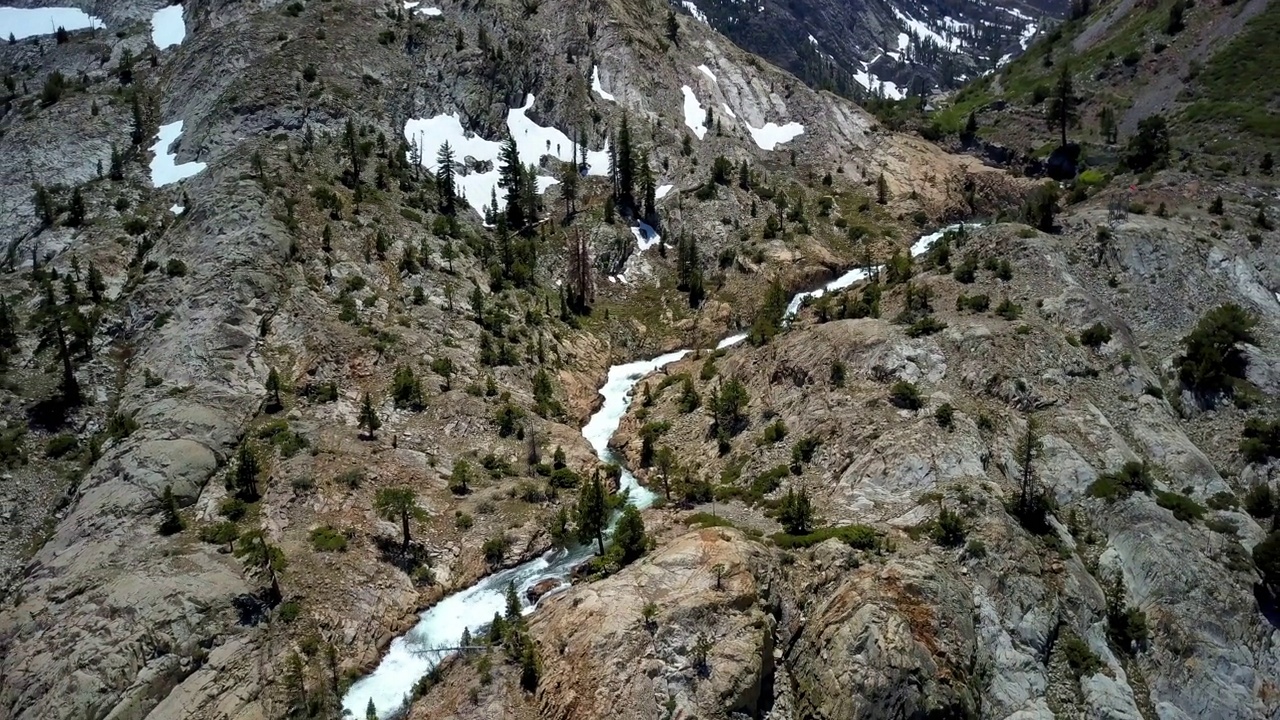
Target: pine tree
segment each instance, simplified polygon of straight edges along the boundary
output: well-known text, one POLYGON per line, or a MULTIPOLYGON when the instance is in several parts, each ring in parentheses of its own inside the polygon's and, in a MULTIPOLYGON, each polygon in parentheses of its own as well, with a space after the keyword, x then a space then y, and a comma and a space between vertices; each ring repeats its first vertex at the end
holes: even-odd
POLYGON ((9 351, 17 348, 19 322, 18 317, 4 295, 0 294, 0 351, 9 351))
POLYGON ((425 520, 427 514, 418 506, 413 490, 407 487, 385 488, 378 491, 374 505, 379 516, 388 521, 397 521, 401 524, 402 532, 402 540, 401 553, 407 555, 411 541, 410 530, 410 520, 415 519, 419 521, 425 520))
POLYGON ((560 182, 561 193, 565 203, 565 217, 567 223, 573 216, 578 198, 579 170, 575 161, 561 165, 560 182))
POLYGON ((44 295, 34 321, 41 330, 41 338, 36 352, 52 347, 55 351, 62 369, 61 393, 63 405, 67 407, 77 407, 83 403, 83 398, 79 384, 75 376, 72 358, 72 350, 68 341, 70 308, 58 303, 52 283, 46 281, 44 287, 44 295))
POLYGON ((283 408, 283 405, 280 392, 282 383, 278 373, 274 367, 270 369, 266 382, 265 387, 267 393, 266 412, 273 413, 283 408))
POLYGON ((382 424, 373 405, 369 393, 364 393, 362 400, 362 404, 358 420, 358 428, 365 430, 367 439, 371 440, 375 439, 375 434, 377 430, 381 428, 382 424))
POLYGON ((674 10, 668 8, 668 12, 666 22, 666 34, 669 41, 673 43, 678 43, 678 38, 679 24, 674 10))
POLYGON ((350 173, 350 186, 357 189, 360 187, 361 179, 362 159, 359 141, 353 120, 348 117, 345 127, 343 144, 351 164, 350 173))
POLYGON ((176 500, 173 494, 171 485, 165 485, 162 500, 162 520, 159 530, 160 534, 168 536, 185 530, 185 524, 179 512, 176 500))
POLYGON ((807 535, 813 531, 814 512, 811 501, 806 490, 802 487, 798 492, 793 488, 789 489, 780 506, 778 518, 789 535, 807 535))
POLYGON ((263 530, 255 528, 241 536, 234 555, 245 559, 246 564, 268 577, 271 585, 271 596, 275 601, 281 598, 279 583, 279 576, 288 565, 282 550, 269 542, 263 530))
POLYGON ((288 716, 293 717, 305 717, 307 713, 307 697, 305 683, 305 669, 301 656, 294 650, 287 658, 282 679, 289 706, 288 716))
POLYGON ((883 205, 887 204, 889 197, 888 183, 883 173, 880 173, 877 180, 877 203, 883 205))
POLYGON ((103 302, 103 293, 106 288, 104 280, 100 272, 94 263, 90 262, 87 275, 86 288, 90 298, 95 304, 103 302))
POLYGON ((594 540, 598 543, 599 554, 603 555, 605 551, 603 540, 603 534, 607 525, 608 515, 607 504, 598 469, 593 474, 591 480, 581 490, 578 501, 576 519, 577 534, 579 542, 588 543, 594 540))
POLYGON ((654 180, 647 153, 641 155, 639 174, 639 181, 643 199, 642 215, 647 223, 656 226, 656 190, 654 180))
POLYGON ((437 155, 436 185, 440 198, 440 210, 444 215, 453 216, 456 212, 456 190, 454 169, 455 161, 454 152, 447 140, 440 148, 437 155))
POLYGON ((238 452, 235 472, 232 478, 232 485, 237 497, 246 502, 254 502, 260 498, 258 479, 261 469, 256 455, 247 442, 240 447, 238 452))
POLYGON ((617 164, 618 186, 617 204, 629 212, 634 212, 635 206, 634 193, 635 171, 635 157, 632 142, 628 115, 624 113, 618 133, 617 164))
POLYGON ((628 563, 638 558, 645 552, 647 541, 643 519, 635 506, 628 504, 623 510, 614 534, 613 542, 615 546, 621 553, 622 563, 628 563))
POLYGON ((1049 127, 1059 129, 1062 147, 1067 146, 1067 128, 1076 121, 1078 100, 1074 94, 1073 85, 1069 65, 1064 62, 1061 69, 1051 97, 1047 115, 1049 127))
MULTIPOLYGON (((520 160, 516 143, 513 137, 508 135, 502 144, 499 156, 500 172, 498 186, 504 188, 506 204, 505 213, 507 227, 520 231, 525 229, 527 219, 522 206, 525 170, 520 160)), ((495 195, 494 215, 497 215, 495 195)))
POLYGON ((86 215, 86 206, 81 189, 78 187, 73 190, 71 199, 68 208, 68 216, 65 224, 69 227, 80 227, 85 223, 86 215))

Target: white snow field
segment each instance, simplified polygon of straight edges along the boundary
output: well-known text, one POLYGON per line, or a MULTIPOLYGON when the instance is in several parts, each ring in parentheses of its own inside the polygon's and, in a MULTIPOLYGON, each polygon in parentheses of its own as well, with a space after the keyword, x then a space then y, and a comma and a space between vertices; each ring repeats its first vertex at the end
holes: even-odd
POLYGON ((208 166, 202 162, 176 163, 176 155, 169 152, 169 147, 181 136, 183 128, 183 120, 160 126, 156 141, 150 149, 155 154, 150 164, 153 186, 160 187, 178 182, 201 172, 208 166))
POLYGON ((772 122, 768 122, 761 128, 754 128, 748 122, 747 127, 758 147, 767 151, 772 151, 780 144, 786 143, 803 133, 805 127, 796 121, 780 126, 772 122))
POLYGON ((695 18, 705 24, 709 24, 707 17, 698 7, 698 6, 689 0, 682 0, 682 6, 695 18))
POLYGON ((711 71, 709 67, 704 64, 701 64, 695 68, 703 73, 714 82, 718 82, 717 76, 711 71))
POLYGON ((655 190, 655 199, 658 200, 665 198, 674 187, 673 185, 669 184, 659 186, 655 190))
POLYGON ((153 43, 161 50, 181 44, 186 36, 186 31, 182 5, 171 5, 155 12, 152 17, 152 28, 151 35, 153 43))
POLYGON ((701 141, 708 130, 704 124, 706 112, 704 108, 699 102, 693 91, 688 85, 683 85, 682 90, 684 97, 683 107, 685 123, 701 141))
POLYGON ((612 102, 616 102, 616 97, 612 94, 604 90, 600 78, 598 66, 593 66, 592 85, 592 90, 600 97, 604 100, 612 102))
POLYGON ((79 8, 62 7, 22 8, 0 6, 0 39, 7 39, 11 33, 18 40, 30 37, 56 33, 58 26, 70 31, 90 28, 104 28, 103 21, 97 17, 89 15, 79 8))
MULTIPOLYGON (((428 118, 412 119, 406 122, 404 133, 408 142, 421 148, 423 165, 433 172, 437 170, 436 153, 445 142, 450 143, 459 164, 468 157, 493 163, 493 169, 484 173, 456 174, 455 181, 459 191, 470 205, 482 216, 494 193, 499 179, 498 160, 502 142, 489 140, 465 132, 457 112, 428 118)), ((538 166, 543 156, 550 155, 565 163, 573 160, 574 146, 571 138, 555 128, 540 126, 526 115, 536 99, 529 93, 524 107, 508 109, 507 128, 516 143, 521 164, 538 166)), ((588 175, 603 176, 608 174, 608 145, 601 151, 587 151, 588 175)), ((543 192, 557 181, 554 177, 539 175, 537 179, 538 191, 543 192)), ((504 208, 504 193, 497 192, 498 211, 504 208)))

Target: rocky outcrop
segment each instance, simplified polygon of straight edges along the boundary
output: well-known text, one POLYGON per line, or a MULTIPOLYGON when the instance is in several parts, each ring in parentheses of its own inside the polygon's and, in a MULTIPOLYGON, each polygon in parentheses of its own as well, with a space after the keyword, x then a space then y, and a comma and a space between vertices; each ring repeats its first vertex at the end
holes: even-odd
POLYGON ((735 530, 709 529, 683 535, 615 575, 595 583, 577 586, 544 602, 529 625, 544 664, 538 694, 541 717, 559 720, 585 720, 615 716, 641 719, 731 713, 759 716, 771 700, 775 621, 770 612, 770 565, 766 549, 735 530))

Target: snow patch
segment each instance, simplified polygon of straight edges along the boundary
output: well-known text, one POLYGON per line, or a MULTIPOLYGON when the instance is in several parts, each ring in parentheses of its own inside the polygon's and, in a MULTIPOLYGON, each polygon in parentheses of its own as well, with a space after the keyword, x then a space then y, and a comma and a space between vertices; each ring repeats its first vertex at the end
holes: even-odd
POLYGON ((683 85, 682 90, 684 98, 683 104, 685 123, 701 141, 708 130, 704 124, 706 113, 705 109, 699 102, 693 91, 688 85, 683 85))
POLYGON ((689 0, 682 0, 682 5, 693 17, 702 22, 709 25, 709 22, 706 16, 698 7, 698 6, 689 0))
POLYGON ((0 37, 6 39, 11 34, 17 39, 55 33, 59 27, 69 31, 104 27, 103 21, 98 17, 89 15, 79 8, 63 7, 29 8, 0 7, 0 37))
POLYGON ((182 134, 183 120, 160 126, 156 141, 150 149, 155 154, 150 164, 153 186, 160 187, 178 182, 199 173, 207 167, 206 163, 196 162, 177 164, 175 154, 169 153, 169 148, 182 134))
POLYGON ((737 117, 733 110, 726 103, 722 103, 722 107, 725 113, 730 117, 736 119, 737 117))
POLYGON ((442 10, 438 7, 428 7, 424 8, 421 8, 415 11, 415 14, 436 17, 442 16, 442 10))
POLYGON ((958 51, 962 44, 961 40, 948 34, 941 34, 926 24, 911 17, 895 7, 891 7, 891 10, 896 17, 907 26, 908 30, 920 37, 932 39, 937 45, 952 52, 958 51))
POLYGON ((658 200, 664 199, 675 186, 669 184, 659 186, 655 190, 655 199, 658 200))
POLYGON ((910 41, 910 36, 906 33, 898 33, 898 51, 905 51, 908 49, 910 41))
POLYGON ((186 35, 186 31, 182 5, 171 5, 155 12, 152 17, 152 30, 151 35, 153 43, 161 50, 181 44, 186 35))
POLYGON ((804 132, 804 126, 796 122, 791 122, 781 126, 768 121, 762 128, 754 128, 748 122, 747 127, 757 145, 768 152, 774 150, 777 145, 787 143, 804 132))
POLYGON ((818 42, 816 38, 810 34, 807 37, 808 40, 815 48, 820 47, 818 42))
MULTIPOLYGON (((467 157, 492 163, 493 170, 455 175, 455 183, 467 202, 482 216, 494 193, 499 179, 498 159, 502 144, 464 131, 457 112, 428 118, 412 119, 406 122, 404 133, 407 140, 421 149, 423 165, 433 172, 437 170, 437 151, 447 141, 450 145, 460 166, 467 157)), ((571 138, 555 128, 540 126, 526 115, 535 101, 535 95, 529 94, 523 107, 508 109, 507 128, 516 142, 519 158, 523 165, 540 165, 543 156, 550 155, 563 162, 573 161, 574 146, 571 138)), ((587 175, 603 176, 608 174, 608 145, 601 151, 587 151, 587 175)), ((544 192, 558 181, 553 177, 540 175, 536 177, 538 192, 544 192)), ((504 208, 504 193, 497 192, 498 212, 504 208)))
POLYGON ((607 101, 616 102, 616 97, 612 94, 605 91, 602 86, 598 66, 593 66, 592 85, 592 89, 598 96, 607 101))
POLYGON ((170 207, 170 212, 176 215, 180 216, 185 211, 185 207, 179 204, 175 204, 170 207))
POLYGON ((718 82, 716 75, 704 64, 697 66, 696 69, 702 72, 714 82, 718 82))

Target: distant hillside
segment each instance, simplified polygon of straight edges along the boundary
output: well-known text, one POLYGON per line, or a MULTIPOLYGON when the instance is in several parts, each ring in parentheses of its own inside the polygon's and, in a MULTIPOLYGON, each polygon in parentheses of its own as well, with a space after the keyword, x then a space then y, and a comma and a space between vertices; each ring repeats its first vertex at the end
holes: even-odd
POLYGON ((732 0, 696 0, 678 3, 683 10, 713 26, 743 48, 760 55, 797 75, 812 86, 851 96, 882 96, 893 100, 938 89, 954 89, 978 75, 1006 63, 1022 53, 1039 31, 1067 16, 1067 0, 1023 0, 1007 3, 976 3, 953 0, 759 0, 753 4, 732 0))

